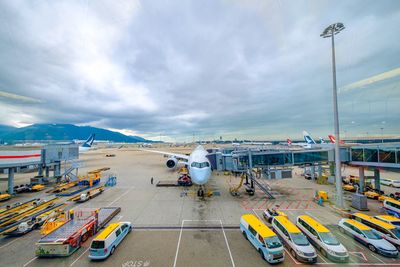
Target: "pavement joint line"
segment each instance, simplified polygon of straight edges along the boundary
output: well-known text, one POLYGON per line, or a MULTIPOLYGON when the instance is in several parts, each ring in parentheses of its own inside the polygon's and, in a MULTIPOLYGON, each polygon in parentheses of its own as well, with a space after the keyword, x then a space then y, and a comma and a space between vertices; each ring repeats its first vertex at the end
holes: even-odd
POLYGON ((27 266, 36 259, 39 258, 37 256, 33 258, 23 265, 23 267, 26 267, 27 266))
POLYGON ((71 266, 73 266, 86 252, 90 249, 90 245, 80 256, 79 254, 79 257, 73 261, 70 265, 71 266))
POLYGON ((9 245, 13 243, 19 239, 15 239, 1 246, 0 249, 1 249, 8 246, 9 245))
POLYGON ((134 188, 129 188, 131 189, 128 189, 125 193, 121 195, 113 201, 106 206, 107 207, 109 207, 113 204, 119 200, 134 188))
POLYGON ((233 267, 235 267, 235 265, 232 254, 230 248, 229 243, 228 243, 224 228, 222 222, 222 220, 219 220, 219 222, 220 222, 224 237, 229 253, 232 264, 233 267))
POLYGON ((318 255, 325 263, 329 263, 324 259, 325 258, 317 253, 317 257, 318 255))

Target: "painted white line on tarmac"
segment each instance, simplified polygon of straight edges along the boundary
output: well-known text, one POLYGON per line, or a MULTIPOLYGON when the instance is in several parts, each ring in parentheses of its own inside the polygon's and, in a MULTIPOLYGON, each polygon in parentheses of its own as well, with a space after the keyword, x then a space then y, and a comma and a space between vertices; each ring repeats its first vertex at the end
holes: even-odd
POLYGON ((125 193, 121 195, 113 201, 106 206, 107 207, 109 207, 119 200, 134 188, 129 188, 131 189, 128 189, 125 193))
POLYGON ((70 264, 70 266, 73 266, 86 252, 90 249, 90 245, 81 255, 70 264))
POLYGON ((9 242, 2 246, 0 248, 1 249, 13 243, 19 239, 14 239, 14 240, 9 242))
POLYGON ((371 256, 372 256, 378 260, 383 263, 386 263, 383 261, 378 257, 372 253, 371 252, 371 256))
POLYGON ((26 267, 27 266, 36 259, 39 258, 37 256, 33 258, 23 265, 23 267, 26 267))
POLYGON ((176 253, 174 261, 174 265, 172 266, 176 267, 177 259, 180 245, 182 233, 183 227, 185 220, 182 220, 181 226, 181 230, 179 236, 177 247, 176 253))
POLYGON ((289 255, 292 260, 293 260, 296 265, 303 264, 299 262, 294 258, 293 257, 285 247, 284 250, 285 250, 287 255, 289 255))
POLYGON ((317 253, 317 257, 318 255, 325 263, 329 263, 322 257, 324 256, 322 256, 317 253))
POLYGON ((232 255, 229 244, 228 243, 226 235, 224 229, 221 219, 220 221, 219 219, 223 233, 225 240, 229 253, 232 264, 233 267, 235 267, 235 265, 232 255))

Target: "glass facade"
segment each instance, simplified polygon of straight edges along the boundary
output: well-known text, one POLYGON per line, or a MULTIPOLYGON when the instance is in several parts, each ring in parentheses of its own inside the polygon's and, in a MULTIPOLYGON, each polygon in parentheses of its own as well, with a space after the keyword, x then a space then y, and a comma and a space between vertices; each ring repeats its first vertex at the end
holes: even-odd
MULTIPOLYGON (((263 154, 252 154, 252 163, 253 167, 272 166, 294 165, 298 165, 307 163, 322 162, 328 162, 328 151, 317 151, 315 152, 311 152, 293 153, 293 159, 292 157, 292 153, 263 154)), ((248 155, 241 155, 234 158, 233 162, 235 166, 236 165, 238 170, 242 170, 246 169, 249 165, 248 155)))
POLYGON ((374 149, 366 148, 364 150, 364 161, 367 162, 378 162, 378 149, 374 149))
POLYGON ((379 161, 383 163, 396 163, 396 154, 394 149, 379 149, 379 161))
POLYGON ((352 148, 351 151, 352 161, 365 162, 377 163, 381 163, 400 164, 400 150, 396 147, 379 147, 379 146, 375 148, 371 147, 370 149, 369 147, 359 148, 352 148))
POLYGON ((354 161, 363 161, 363 149, 352 149, 351 152, 351 157, 352 155, 351 160, 354 161))

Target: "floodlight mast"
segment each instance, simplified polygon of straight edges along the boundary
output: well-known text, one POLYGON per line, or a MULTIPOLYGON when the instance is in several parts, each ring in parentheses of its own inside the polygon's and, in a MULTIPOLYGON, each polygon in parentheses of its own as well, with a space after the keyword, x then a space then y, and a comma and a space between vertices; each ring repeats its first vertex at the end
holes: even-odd
POLYGON ((337 94, 336 71, 335 55, 334 36, 344 29, 345 29, 343 23, 335 23, 328 26, 323 32, 320 36, 324 38, 331 37, 332 45, 332 61, 333 83, 333 98, 334 118, 335 138, 336 136, 335 149, 335 169, 336 191, 336 205, 339 209, 344 207, 343 198, 342 180, 341 173, 340 148, 339 122, 338 113, 337 94))

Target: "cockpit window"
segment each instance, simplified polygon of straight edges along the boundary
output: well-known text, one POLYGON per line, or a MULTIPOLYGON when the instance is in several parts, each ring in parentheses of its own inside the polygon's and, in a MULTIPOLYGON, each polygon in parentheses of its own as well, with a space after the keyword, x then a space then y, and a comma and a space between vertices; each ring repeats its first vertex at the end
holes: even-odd
POLYGON ((192 162, 191 167, 199 168, 203 168, 211 166, 209 164, 209 162, 200 162, 202 163, 198 162, 192 162))

